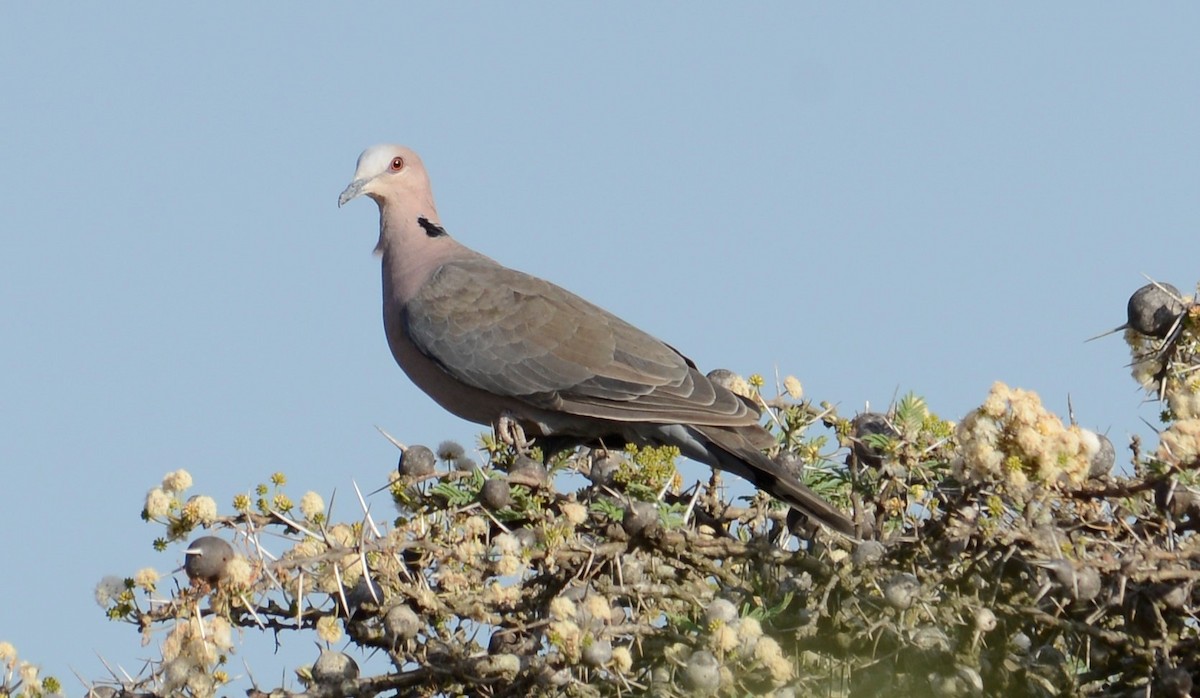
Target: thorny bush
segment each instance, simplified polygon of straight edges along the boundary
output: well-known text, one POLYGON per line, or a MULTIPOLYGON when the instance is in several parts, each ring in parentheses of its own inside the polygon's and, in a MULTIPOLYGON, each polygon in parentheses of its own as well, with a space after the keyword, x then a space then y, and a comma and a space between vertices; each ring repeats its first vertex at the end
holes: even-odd
MULTIPOLYGON (((399 515, 335 523, 315 492, 292 503, 283 474, 235 499, 226 515, 209 496, 183 497, 193 483, 186 472, 171 473, 147 495, 143 517, 164 528, 155 546, 170 551, 189 540, 187 582, 167 584, 151 569, 99 583, 96 596, 112 619, 132 624, 162 652, 138 677, 93 684, 93 695, 206 696, 232 689, 226 667, 236 649, 233 628, 287 638, 313 632, 326 646, 310 666, 298 667, 292 688, 251 686, 248 696, 452 695, 511 696, 827 695, 1187 696, 1200 667, 1196 580, 1200 575, 1200 491, 1194 488, 1200 451, 1200 306, 1166 285, 1150 284, 1131 299, 1125 337, 1133 353, 1133 376, 1164 406, 1158 443, 1147 449, 1135 437, 1123 459, 1107 438, 1049 413, 1035 393, 996 383, 978 408, 952 424, 911 394, 885 412, 843 417, 832 406, 803 400, 800 382, 789 376, 768 400, 761 376, 734 382, 760 405, 779 442, 776 457, 827 498, 854 514, 859 541, 820 530, 763 495, 730 498, 718 475, 683 489, 672 449, 523 454, 483 436, 481 466, 457 444, 406 448, 389 490, 399 515), (390 660, 389 670, 362 676, 356 662, 374 650, 390 660)), ((60 688, 0 642, 1 694, 49 695, 60 688)))

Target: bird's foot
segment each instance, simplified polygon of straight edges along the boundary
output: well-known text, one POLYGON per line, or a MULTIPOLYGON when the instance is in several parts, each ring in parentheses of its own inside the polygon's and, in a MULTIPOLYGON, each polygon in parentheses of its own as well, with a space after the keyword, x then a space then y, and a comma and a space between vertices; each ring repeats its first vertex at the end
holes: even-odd
POLYGON ((495 435, 500 442, 513 447, 521 454, 527 454, 532 444, 527 439, 523 429, 511 413, 506 412, 501 414, 494 426, 495 435))

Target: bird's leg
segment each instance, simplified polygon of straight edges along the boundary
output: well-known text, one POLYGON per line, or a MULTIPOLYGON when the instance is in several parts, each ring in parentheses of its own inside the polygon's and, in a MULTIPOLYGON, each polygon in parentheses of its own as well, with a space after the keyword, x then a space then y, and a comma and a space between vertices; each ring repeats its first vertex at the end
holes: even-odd
POLYGON ((495 435, 500 442, 514 447, 520 453, 527 453, 531 444, 526 438, 524 431, 511 412, 504 411, 499 417, 494 426, 495 435))

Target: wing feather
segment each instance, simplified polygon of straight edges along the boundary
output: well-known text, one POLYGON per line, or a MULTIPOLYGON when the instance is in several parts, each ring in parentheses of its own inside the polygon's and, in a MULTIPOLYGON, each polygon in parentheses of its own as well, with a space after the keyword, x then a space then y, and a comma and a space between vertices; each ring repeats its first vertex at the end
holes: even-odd
POLYGON ((404 309, 405 329, 416 347, 458 381, 495 394, 517 398, 537 407, 614 420, 732 426, 756 423, 759 415, 751 406, 706 378, 678 351, 608 312, 551 283, 499 265, 485 258, 446 262, 404 309))

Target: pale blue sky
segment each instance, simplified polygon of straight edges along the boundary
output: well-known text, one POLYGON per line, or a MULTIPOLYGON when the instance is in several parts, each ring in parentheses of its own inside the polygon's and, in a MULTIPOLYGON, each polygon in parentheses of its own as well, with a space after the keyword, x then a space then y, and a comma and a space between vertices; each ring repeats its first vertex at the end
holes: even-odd
MULTIPOLYGON (((1200 212, 1200 5, 1091 3, 1025 5, 933 4, 689 4, 349 5, 238 4, 222 10, 179 4, 9 5, 0 24, 0 203, 5 228, 0 264, 0 460, 5 478, 0 636, 59 676, 102 674, 94 652, 132 668, 145 655, 132 628, 106 622, 91 593, 101 575, 176 566, 182 555, 150 550, 157 529, 138 520, 144 494, 167 471, 183 467, 222 504, 277 469, 289 473, 293 494, 336 489, 348 517, 350 482, 381 485, 397 454, 372 428, 377 423, 407 442, 472 441, 478 429, 446 415, 408 383, 387 352, 380 321, 375 206, 363 200, 338 211, 336 201, 363 147, 386 140, 418 148, 432 175, 443 223, 454 236, 506 263, 556 281, 669 341, 707 368, 796 374, 811 397, 837 402, 845 413, 915 389, 943 416, 957 418, 982 401, 994 379, 1035 390, 1061 415, 1069 393, 1081 424, 1109 431, 1118 448, 1152 416, 1124 367, 1128 352, 1118 336, 1086 345, 1083 339, 1123 321, 1125 300, 1147 274, 1189 289, 1197 279, 1200 212)), ((260 678, 280 675, 265 637, 247 655, 260 678)))

